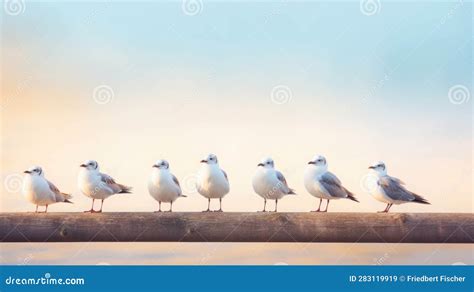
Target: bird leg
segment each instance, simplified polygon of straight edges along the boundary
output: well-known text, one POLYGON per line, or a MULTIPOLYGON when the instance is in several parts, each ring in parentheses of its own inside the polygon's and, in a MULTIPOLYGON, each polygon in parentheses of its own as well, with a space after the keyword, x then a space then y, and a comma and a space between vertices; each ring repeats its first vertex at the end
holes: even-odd
POLYGON ((207 210, 202 211, 205 212, 210 212, 211 211, 210 208, 210 200, 212 199, 208 198, 208 206, 207 210))
POLYGON ((383 211, 379 211, 376 213, 387 213, 391 205, 389 202, 386 207, 383 211))
POLYGON ((275 202, 275 208, 274 212, 277 212, 277 207, 278 199, 276 199, 275 202))
POLYGON ((266 212, 266 205, 267 201, 268 200, 264 199, 264 207, 262 211, 259 212, 266 212))
POLYGON ((394 203, 390 203, 387 208, 386 212, 388 213, 393 204, 394 203))
POLYGON ((92 205, 90 210, 84 211, 84 213, 96 213, 96 212, 93 207, 94 207, 94 205, 95 199, 92 199, 92 205))
POLYGON ((219 210, 216 210, 216 212, 223 212, 222 207, 222 198, 219 198, 219 202, 220 206, 219 210))
POLYGON ((170 204, 170 208, 168 212, 172 212, 172 207, 173 203, 171 200, 170 204))
POLYGON ((155 213, 163 212, 161 210, 161 201, 159 201, 159 210, 154 212, 155 213))
POLYGON ((321 212, 327 212, 328 210, 328 208, 330 200, 328 198, 327 201, 326 209, 323 211, 321 212))
POLYGON ((102 211, 102 210, 104 199, 102 199, 101 202, 100 210, 98 211, 97 212, 97 213, 101 213, 102 211))
POLYGON ((312 212, 320 212, 320 210, 322 202, 322 198, 320 198, 320 202, 317 210, 311 211, 312 212))
POLYGON ((38 205, 37 205, 35 213, 47 213, 48 205, 46 205, 46 207, 45 211, 38 211, 38 205))

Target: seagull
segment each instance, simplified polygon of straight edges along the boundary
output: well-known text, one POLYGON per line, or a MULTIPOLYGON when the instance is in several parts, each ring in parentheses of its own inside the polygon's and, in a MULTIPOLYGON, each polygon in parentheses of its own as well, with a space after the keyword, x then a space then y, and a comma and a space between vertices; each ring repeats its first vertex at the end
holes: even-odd
POLYGON ((275 208, 274 212, 277 212, 277 206, 278 200, 282 198, 287 195, 296 195, 293 189, 289 188, 286 180, 282 173, 274 168, 274 161, 270 158, 265 158, 257 165, 257 169, 252 182, 254 191, 264 199, 264 207, 262 212, 266 212, 266 206, 267 200, 275 200, 275 208))
POLYGON ((103 202, 106 198, 115 194, 122 193, 131 193, 131 187, 116 183, 114 179, 108 175, 103 173, 99 172, 99 167, 97 162, 93 160, 89 160, 80 165, 80 171, 78 177, 78 186, 80 191, 86 196, 92 198, 92 206, 90 210, 84 211, 87 213, 98 213, 102 212, 103 202), (101 200, 101 206, 99 211, 94 211, 94 201, 97 199, 101 200))
POLYGON ((177 198, 182 197, 186 197, 182 192, 178 179, 169 171, 169 163, 165 160, 158 160, 152 167, 152 172, 149 180, 148 187, 149 192, 152 197, 159 202, 159 210, 155 212, 161 212, 161 202, 166 202, 170 203, 170 208, 169 212, 172 212, 172 207, 173 203, 177 198))
POLYGON ((359 202, 352 193, 342 186, 341 181, 332 173, 328 171, 328 166, 325 157, 318 155, 308 162, 308 166, 305 172, 304 179, 304 183, 307 190, 310 194, 320 199, 319 205, 318 209, 312 212, 327 212, 330 200, 345 198, 357 202, 359 202), (320 210, 323 198, 327 200, 326 208, 324 211, 320 210))
POLYGON ((427 200, 420 196, 406 189, 403 182, 397 178, 389 176, 386 169, 385 163, 380 161, 368 166, 373 176, 375 174, 376 179, 376 183, 375 187, 369 190, 372 196, 376 199, 387 204, 386 208, 382 211, 379 211, 379 213, 388 213, 392 205, 395 204, 399 205, 400 204, 410 202, 414 202, 424 204, 430 204, 427 200))
POLYGON ((216 155, 210 153, 206 158, 200 161, 202 164, 201 168, 198 174, 196 185, 197 190, 200 194, 208 199, 208 208, 203 212, 210 212, 210 200, 214 198, 219 198, 220 208, 216 212, 222 212, 222 199, 229 191, 230 187, 228 178, 226 172, 219 167, 218 161, 216 155))
POLYGON ((47 213, 48 205, 60 202, 69 203, 73 203, 69 200, 73 197, 69 194, 60 192, 58 188, 44 177, 44 173, 41 167, 35 166, 24 171, 25 175, 23 182, 23 193, 26 198, 32 203, 36 205, 35 213, 47 213), (46 208, 44 212, 38 212, 38 206, 45 206, 46 208))

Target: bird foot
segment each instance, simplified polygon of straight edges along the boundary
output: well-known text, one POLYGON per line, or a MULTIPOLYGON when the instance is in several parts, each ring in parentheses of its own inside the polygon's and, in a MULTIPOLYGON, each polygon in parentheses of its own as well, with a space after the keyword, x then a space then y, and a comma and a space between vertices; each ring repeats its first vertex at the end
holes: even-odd
POLYGON ((173 211, 171 210, 169 210, 164 212, 168 213, 171 213, 173 211))
POLYGON ((268 212, 266 210, 262 210, 260 211, 256 211, 259 212, 268 212))
POLYGON ((384 210, 383 211, 379 211, 376 213, 388 213, 388 211, 384 210))
POLYGON ((312 210, 309 212, 321 212, 319 209, 317 210, 312 210))
POLYGON ((161 213, 163 211, 159 210, 158 211, 154 211, 154 213, 161 213))
POLYGON ((92 209, 91 210, 87 210, 83 212, 85 213, 99 213, 102 211, 96 211, 92 209))
POLYGON ((223 212, 223 210, 221 209, 217 210, 213 211, 215 212, 223 212))

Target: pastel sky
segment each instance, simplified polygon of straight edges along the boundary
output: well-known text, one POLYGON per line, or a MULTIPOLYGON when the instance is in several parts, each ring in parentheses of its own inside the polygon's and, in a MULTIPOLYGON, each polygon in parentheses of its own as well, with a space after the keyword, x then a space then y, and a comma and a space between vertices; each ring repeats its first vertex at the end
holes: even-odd
POLYGON ((206 207, 206 200, 195 192, 192 183, 201 158, 211 152, 216 154, 230 178, 231 192, 223 201, 225 211, 257 211, 264 203, 252 190, 251 179, 260 159, 270 155, 299 196, 283 199, 279 206, 280 211, 309 211, 318 202, 305 191, 302 180, 307 161, 317 154, 326 155, 330 169, 362 202, 341 201, 331 204, 330 211, 376 211, 385 208, 363 189, 368 165, 377 160, 385 160, 390 174, 405 181, 408 188, 427 198, 433 205, 408 204, 391 209, 400 212, 472 212, 472 102, 469 98, 472 92, 472 2, 381 2, 372 16, 358 2, 233 2, 197 1, 197 15, 181 2, 25 2, 22 13, 15 15, 4 10, 1 16, 1 176, 2 180, 1 211, 30 211, 35 209, 19 193, 19 175, 32 164, 42 166, 48 179, 64 191, 73 193, 75 205, 52 205, 49 211, 81 211, 89 208, 90 200, 77 192, 76 179, 81 161, 96 159, 103 170, 120 182, 134 187, 134 195, 117 195, 104 203, 104 211, 153 211, 158 205, 148 194, 146 186, 153 161, 166 158, 189 196, 173 205, 176 211, 200 211, 206 207), (104 88, 110 91, 109 99, 97 93, 104 88))

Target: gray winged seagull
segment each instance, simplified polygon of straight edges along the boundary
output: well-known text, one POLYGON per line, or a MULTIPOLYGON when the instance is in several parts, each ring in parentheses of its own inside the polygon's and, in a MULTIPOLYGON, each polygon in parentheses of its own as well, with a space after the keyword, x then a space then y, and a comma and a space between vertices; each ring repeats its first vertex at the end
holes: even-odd
POLYGON ((113 195, 121 193, 131 193, 132 188, 115 182, 115 180, 110 176, 99 171, 99 166, 96 160, 89 160, 81 164, 78 179, 78 188, 84 195, 92 199, 92 206, 90 210, 84 211, 88 213, 100 213, 102 210, 104 200, 113 195), (94 203, 96 199, 101 201, 100 210, 96 211, 94 209, 94 203))
POLYGON ((406 189, 403 182, 397 178, 389 176, 384 162, 380 161, 372 164, 369 168, 372 174, 375 174, 376 179, 376 183, 374 187, 369 189, 372 196, 376 199, 387 204, 386 208, 382 211, 378 211, 381 213, 388 213, 392 205, 395 204, 397 205, 405 203, 412 202, 423 204, 430 204, 427 200, 420 196, 406 189))
POLYGON ((344 187, 339 179, 332 173, 328 171, 328 165, 325 157, 318 155, 308 162, 304 177, 304 181, 305 187, 310 194, 320 199, 319 205, 318 209, 312 212, 327 212, 330 200, 337 199, 349 199, 356 202, 360 202, 355 197, 353 193, 349 191, 344 187), (326 209, 324 211, 320 211, 323 198, 327 201, 326 209))
POLYGON ((169 212, 173 212, 172 211, 173 202, 180 197, 186 197, 182 192, 178 179, 171 173, 169 169, 169 165, 168 161, 164 160, 158 160, 152 167, 152 172, 149 181, 148 185, 148 189, 150 194, 159 204, 159 208, 157 212, 161 212, 161 203, 163 202, 170 203, 170 207, 169 212))
POLYGON ((48 207, 49 205, 60 202, 68 203, 72 203, 69 199, 73 198, 71 195, 66 193, 60 192, 58 188, 52 183, 45 178, 42 168, 38 166, 34 166, 25 171, 24 170, 25 176, 23 182, 22 191, 27 200, 36 205, 35 213, 47 213, 48 207), (45 212, 38 212, 38 206, 45 206, 45 212))
POLYGON ((220 168, 218 161, 217 156, 213 154, 210 154, 200 161, 201 167, 198 173, 196 184, 196 188, 199 193, 203 196, 208 199, 208 208, 203 212, 210 212, 210 203, 211 199, 219 199, 220 207, 216 212, 222 212, 222 198, 229 192, 230 188, 228 177, 225 171, 220 168))
POLYGON ((262 212, 266 212, 266 206, 267 200, 275 200, 275 208, 274 212, 277 212, 277 208, 278 200, 282 199, 285 195, 295 195, 294 190, 289 187, 285 178, 281 172, 275 169, 274 162, 271 158, 265 158, 257 165, 257 169, 254 175, 252 183, 255 192, 259 195, 264 199, 264 207, 262 212))

